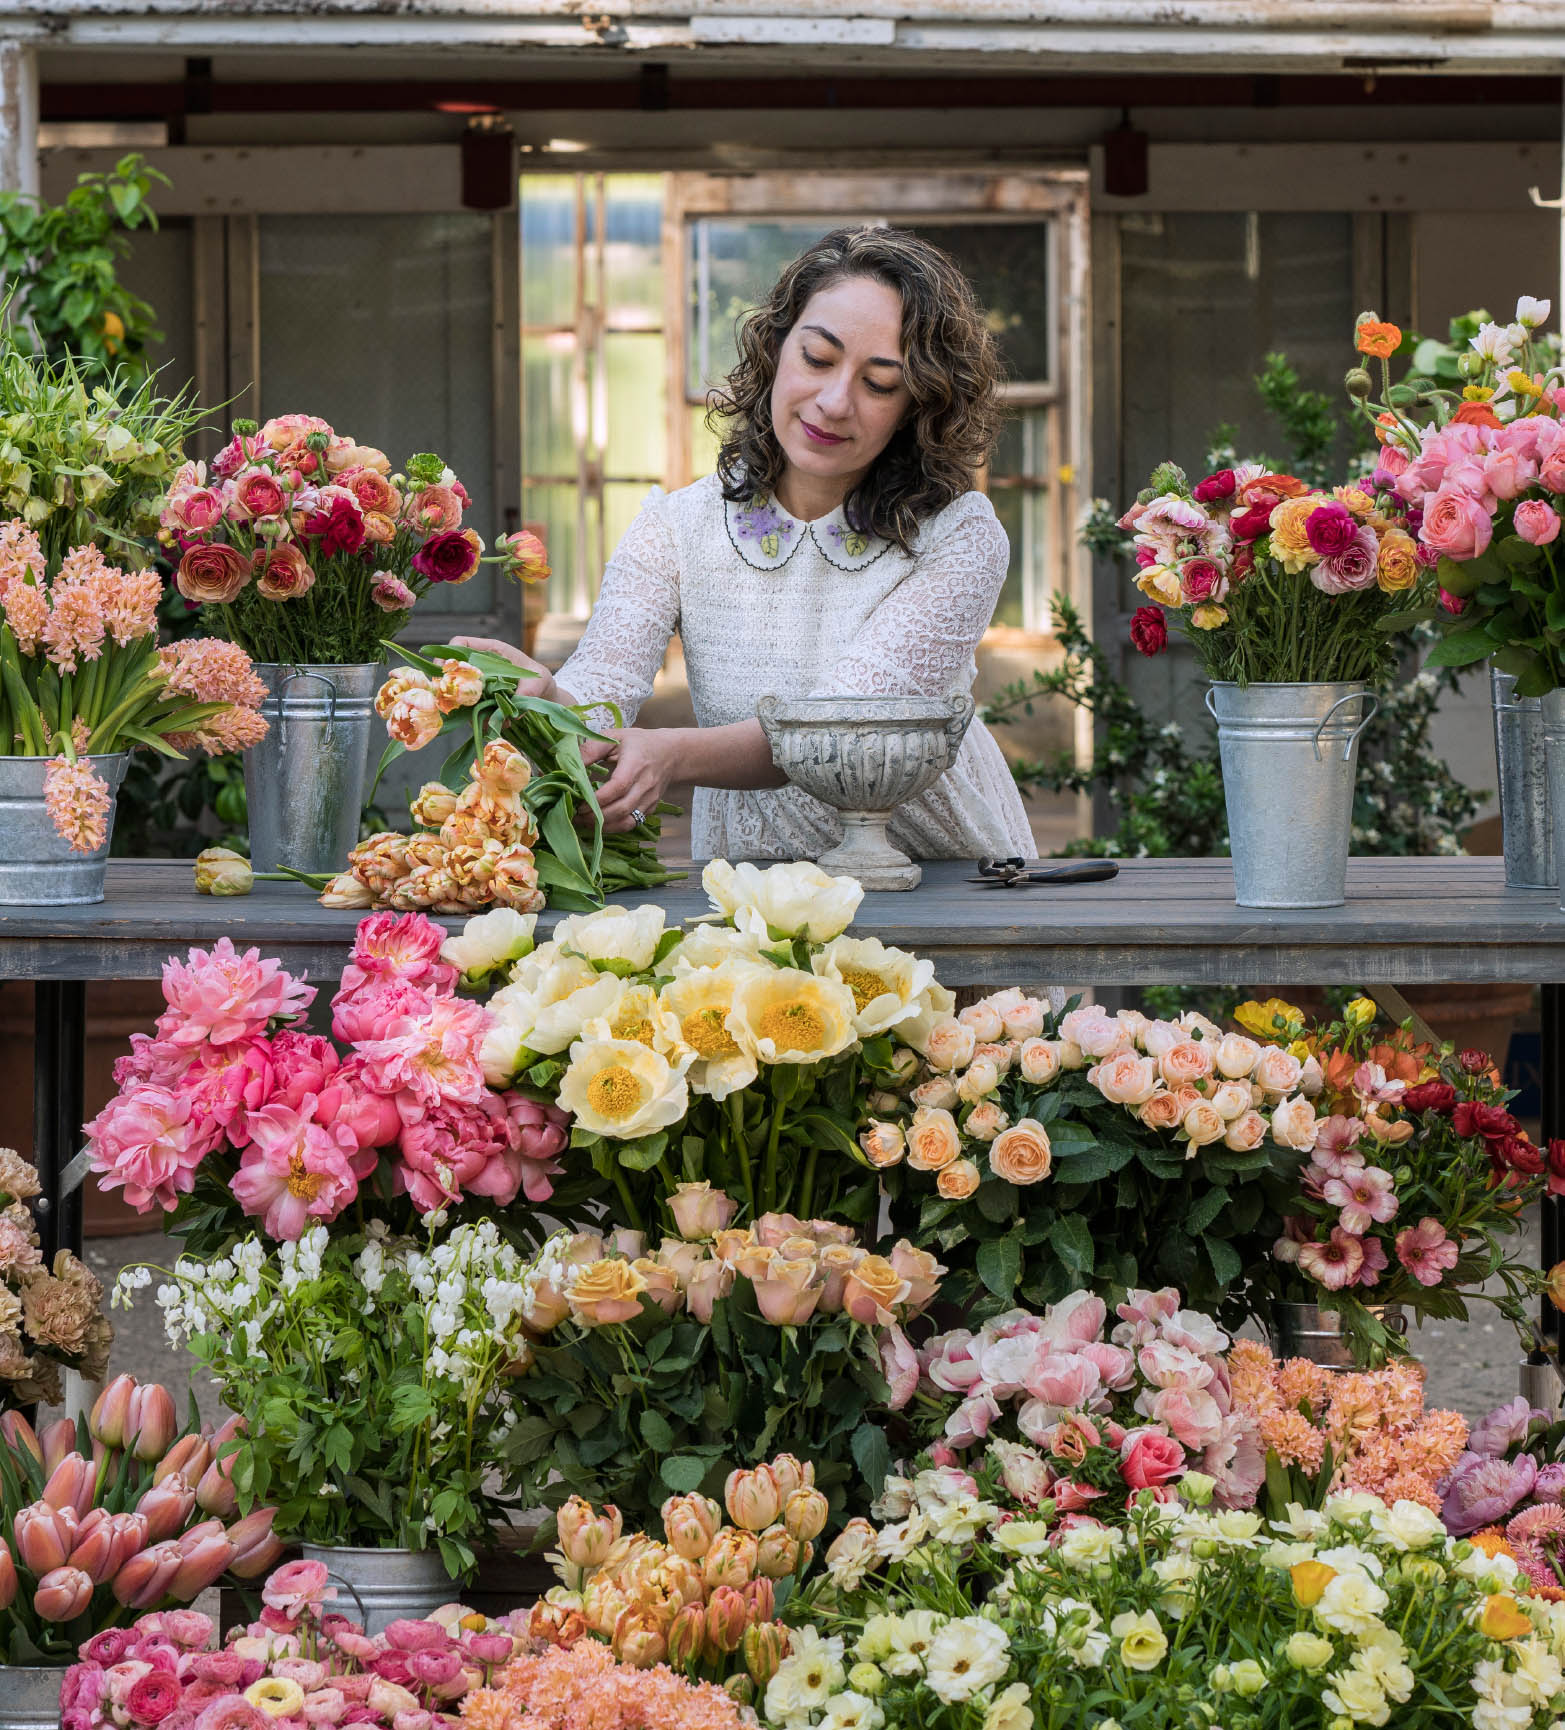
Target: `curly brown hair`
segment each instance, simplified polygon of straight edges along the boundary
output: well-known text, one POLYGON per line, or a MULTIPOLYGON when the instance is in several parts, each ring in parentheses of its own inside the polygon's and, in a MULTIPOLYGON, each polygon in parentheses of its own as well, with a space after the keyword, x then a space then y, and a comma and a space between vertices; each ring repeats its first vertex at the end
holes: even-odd
POLYGON ((971 488, 998 435, 1001 361, 967 276, 945 252, 908 231, 861 226, 833 230, 785 267, 768 298, 741 317, 737 327, 739 359, 722 388, 711 395, 707 422, 721 437, 716 467, 725 499, 740 501, 773 492, 787 462, 771 421, 770 400, 782 345, 814 294, 846 278, 868 277, 898 291, 903 308, 904 377, 913 405, 900 427, 845 504, 851 525, 911 551, 919 524, 971 488))

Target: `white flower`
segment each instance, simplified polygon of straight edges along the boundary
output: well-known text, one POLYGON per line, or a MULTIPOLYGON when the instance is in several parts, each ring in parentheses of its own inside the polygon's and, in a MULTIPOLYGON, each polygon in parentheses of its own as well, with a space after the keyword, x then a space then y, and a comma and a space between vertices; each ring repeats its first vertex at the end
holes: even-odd
POLYGON ((1014 1682, 999 1692, 990 1702, 981 1730, 1033 1730, 1035 1720, 1031 1705, 1031 1690, 1025 1682, 1014 1682))
POLYGON ((1328 1521, 1339 1525, 1360 1527, 1367 1518, 1383 1508, 1384 1504, 1379 1497, 1367 1492, 1357 1491, 1343 1491, 1328 1496, 1324 1504, 1323 1511, 1328 1521))
POLYGON ((966 1700, 1004 1676, 1010 1666, 1009 1643, 1004 1630, 991 1621, 978 1617, 966 1617, 950 1621, 938 1631, 927 1653, 925 1677, 930 1689, 947 1705, 966 1700))
POLYGON ((717 923, 706 922, 695 925, 668 957, 668 970, 675 976, 717 966, 729 961, 748 961, 761 964, 761 944, 751 935, 717 923))
POLYGON ((1511 1674, 1511 1686, 1534 1706, 1544 1706, 1565 1689, 1565 1671, 1558 1660, 1541 1641, 1534 1637, 1509 1643, 1508 1652, 1515 1667, 1511 1674))
POLYGON ((1470 339, 1471 347, 1478 355, 1499 367, 1506 367, 1512 359, 1512 343, 1505 328, 1493 322, 1489 322, 1480 326, 1477 335, 1470 339))
POLYGON ((840 1053, 854 1043, 854 997, 846 985, 791 968, 749 969, 738 982, 727 1028, 741 1046, 756 1053, 763 1062, 811 1064, 840 1053))
POLYGON ((738 987, 747 975, 763 972, 763 967, 739 957, 686 973, 677 973, 658 995, 658 1016, 663 1037, 691 1059, 686 1075, 690 1091, 719 1100, 755 1081, 758 1071, 756 1054, 739 1043, 728 1025, 738 987))
POLYGON ((1375 1579, 1380 1578, 1384 1570, 1383 1564, 1377 1556, 1355 1545, 1342 1545, 1318 1549, 1314 1559, 1334 1569, 1339 1573, 1359 1573, 1375 1579))
POLYGON ((852 993, 855 1001, 854 1028, 860 1039, 875 1036, 919 1015, 923 993, 934 980, 934 963, 883 944, 877 939, 859 939, 839 935, 810 960, 814 973, 844 983, 852 993))
POLYGON ((1518 299, 1515 311, 1515 322, 1528 331, 1534 330, 1546 324, 1550 316, 1551 306, 1550 300, 1522 294, 1518 299))
POLYGON ((1355 1723, 1383 1726, 1389 1721, 1390 1709, 1385 1693, 1376 1680, 1355 1663, 1350 1662, 1346 1669, 1329 1674, 1327 1680, 1330 1685, 1322 1692, 1322 1703, 1332 1712, 1355 1723))
POLYGON ((934 1640, 945 1618, 930 1610, 915 1610, 891 1619, 882 1636, 889 1645, 885 1657, 879 1660, 882 1669, 894 1676, 917 1676, 922 1672, 934 1640))
POLYGON ((1117 1551, 1123 1549, 1126 1541, 1123 1529, 1083 1525, 1074 1527, 1063 1535, 1057 1547, 1058 1558, 1066 1567, 1081 1571, 1087 1571, 1109 1563, 1117 1551))
POLYGON ((1040 1611, 1041 1625, 1046 1636, 1057 1640, 1078 1667, 1096 1667, 1103 1662, 1110 1644, 1108 1633, 1102 1629, 1100 1617, 1090 1605, 1070 1597, 1062 1597, 1040 1611))
POLYGON ((460 935, 447 938, 440 947, 441 960, 457 967, 468 985, 477 986, 493 971, 526 955, 532 950, 537 914, 522 914, 513 909, 500 907, 468 919, 460 935))
POLYGON ((768 1685, 764 1701, 766 1717, 775 1721, 802 1719, 823 1707, 846 1678, 842 1658, 843 1641, 839 1636, 824 1640, 812 1626, 792 1631, 790 1655, 784 1659, 768 1685))
POLYGON ((1328 1582, 1314 1610, 1315 1618, 1324 1626, 1356 1638, 1379 1625, 1379 1617, 1389 1604, 1388 1596, 1375 1581, 1362 1572, 1340 1573, 1328 1582))
POLYGON ((1371 1527, 1380 1539, 1400 1551, 1416 1550, 1435 1544, 1444 1544, 1446 1530, 1439 1515, 1421 1504, 1401 1498, 1389 1510, 1383 1507, 1372 1512, 1370 1518, 1371 1527))
POLYGON ((999 1516, 1000 1510, 995 1504, 977 1499, 969 1495, 961 1495, 939 1505, 931 1511, 930 1522, 934 1536, 944 1544, 967 1544, 999 1516))
POLYGON ((833 1696, 828 1702, 824 1713, 817 1723, 820 1730, 879 1730, 884 1723, 884 1713, 877 1703, 869 1697, 850 1690, 833 1696))
POLYGON ((644 972, 652 968, 664 939, 665 921, 663 908, 648 904, 636 908, 606 907, 588 914, 569 916, 558 923, 553 938, 564 954, 581 956, 599 970, 621 975, 644 972))
POLYGON ((809 861, 778 864, 764 870, 744 861, 735 867, 723 860, 712 860, 703 871, 702 884, 716 907, 733 920, 735 927, 761 940, 778 941, 799 937, 818 943, 829 942, 850 924, 864 895, 860 883, 849 877, 832 877, 809 861))
POLYGON ((1287 1515, 1285 1519, 1272 1521, 1273 1530, 1284 1533, 1297 1540, 1305 1541, 1318 1540, 1326 1535, 1329 1525, 1328 1516, 1317 1510, 1307 1509, 1299 1504, 1291 1502, 1287 1504, 1287 1515))
POLYGON ((569 1066, 559 1083, 558 1102, 588 1132, 619 1139, 636 1138, 673 1125, 685 1116, 690 1104, 683 1071, 688 1059, 680 1059, 677 1065, 635 1040, 580 1041, 571 1047, 569 1066))
POLYGON ((1014 1520, 1006 1523, 995 1530, 992 1540, 996 1547, 1008 1553, 1021 1556, 1035 1556, 1045 1553, 1050 1547, 1052 1529, 1047 1522, 1014 1520))

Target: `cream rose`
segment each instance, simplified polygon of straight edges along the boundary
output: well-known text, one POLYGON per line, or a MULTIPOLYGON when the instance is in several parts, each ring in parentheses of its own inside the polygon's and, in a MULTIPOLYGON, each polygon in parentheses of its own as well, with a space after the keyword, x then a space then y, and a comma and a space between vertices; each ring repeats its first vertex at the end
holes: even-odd
POLYGON ((1005 1035, 1012 1040, 1023 1040, 1040 1035, 1049 1012, 1049 1005, 1047 1001, 1017 993, 1013 999, 1009 999, 1001 1008, 1005 1035))
POLYGON ((1295 1096, 1276 1106, 1271 1115, 1270 1129, 1273 1140, 1282 1146, 1304 1151, 1313 1151, 1318 1135, 1315 1106, 1303 1096, 1295 1096))
POLYGON ((1139 1042, 1143 1049, 1155 1057, 1160 1057, 1175 1046, 1185 1042, 1185 1033, 1177 1024, 1164 1021, 1152 1021, 1141 1032, 1139 1042))
POLYGON ((885 1168, 900 1163, 906 1152, 906 1139, 899 1124, 872 1119, 867 1127, 858 1134, 859 1144, 869 1162, 877 1168, 885 1168))
POLYGON ((1184 1040, 1165 1051, 1158 1060, 1159 1072, 1166 1085, 1175 1088, 1200 1081, 1211 1075, 1213 1068, 1213 1054, 1210 1046, 1193 1040, 1184 1040))
POLYGON ((909 1165, 921 1171, 939 1171, 961 1155, 962 1138, 954 1118, 948 1110, 920 1107, 915 1113, 906 1133, 909 1165))
POLYGON ((960 1158, 941 1170, 937 1177, 937 1190, 941 1198, 960 1201, 968 1199, 979 1187, 982 1176, 977 1165, 970 1159, 960 1158))
POLYGON ((912 1088, 909 1096, 916 1108, 952 1110, 960 1103, 957 1085, 949 1076, 941 1075, 929 1079, 912 1088))
POLYGON ((1059 1042, 1036 1037, 1024 1039, 1018 1054, 1018 1066, 1023 1079, 1033 1086, 1048 1085, 1061 1070, 1061 1050, 1059 1042))
POLYGON ((1177 1093, 1169 1091, 1162 1091, 1157 1093, 1141 1107, 1138 1116, 1143 1123, 1156 1130, 1169 1131, 1176 1129, 1182 1120, 1186 1106, 1177 1093))
POLYGON ((1296 1057, 1279 1047, 1271 1046, 1262 1051, 1252 1073, 1253 1080, 1270 1096, 1280 1099, 1291 1093, 1298 1087, 1302 1074, 1302 1062, 1296 1057))
POLYGON ((1228 1125, 1212 1103, 1203 1100, 1192 1105, 1186 1110, 1180 1126, 1192 1149, 1222 1140, 1228 1125))
POLYGON ((947 1073, 966 1066, 971 1060, 977 1044, 977 1038, 972 1028, 952 1018, 936 1023, 929 1031, 925 1039, 923 1054, 930 1067, 938 1072, 947 1073))
POLYGON ((1252 1092, 1249 1082, 1227 1082, 1217 1088, 1211 1097, 1211 1103, 1226 1122, 1232 1122, 1252 1108, 1252 1092))
POLYGON ((641 1295, 646 1289, 646 1281, 629 1261, 616 1258, 607 1258, 572 1270, 567 1277, 565 1297, 574 1318, 584 1326, 598 1326, 627 1321, 635 1317, 641 1310, 641 1295))
POLYGON ((1009 1125, 1009 1117, 999 1105, 991 1100, 980 1100, 966 1116, 963 1126, 965 1134, 974 1139, 989 1142, 1009 1125))
POLYGON ((1261 1055, 1262 1048, 1257 1042, 1241 1034, 1229 1033, 1220 1041, 1215 1056, 1215 1062, 1218 1073, 1231 1080, 1247 1078, 1251 1075, 1261 1055))
POLYGON ((1015 1185, 1025 1185, 1041 1181, 1049 1176, 1052 1166, 1052 1151, 1047 1131, 1042 1124, 1031 1118, 1022 1118, 995 1138, 989 1148, 989 1166, 994 1174, 1015 1185))
POLYGON ((970 1028, 978 1042, 990 1042, 998 1040, 1002 1036, 1004 1029, 1003 1018, 998 1009, 987 998, 961 1010, 957 1018, 962 1024, 970 1028))
POLYGON ((975 1057, 957 1084, 958 1098, 965 1103, 975 1103, 993 1093, 999 1085, 999 1071, 992 1061, 975 1057))
POLYGON ((1153 1058, 1132 1052, 1125 1052, 1107 1060, 1090 1073, 1093 1084, 1104 1097, 1112 1103, 1133 1107, 1144 1105, 1153 1097, 1157 1083, 1153 1058))
POLYGON ((1253 1109, 1249 1109, 1228 1124, 1224 1137, 1224 1145, 1235 1152, 1250 1152, 1259 1146, 1265 1138, 1267 1125, 1263 1116, 1253 1109))

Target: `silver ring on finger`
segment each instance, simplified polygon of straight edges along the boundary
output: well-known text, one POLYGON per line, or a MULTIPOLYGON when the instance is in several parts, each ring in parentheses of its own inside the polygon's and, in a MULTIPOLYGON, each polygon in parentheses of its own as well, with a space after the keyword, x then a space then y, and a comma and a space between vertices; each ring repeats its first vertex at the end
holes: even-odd
POLYGON ((644 812, 638 808, 632 808, 630 815, 634 826, 637 827, 643 826, 646 820, 644 812))

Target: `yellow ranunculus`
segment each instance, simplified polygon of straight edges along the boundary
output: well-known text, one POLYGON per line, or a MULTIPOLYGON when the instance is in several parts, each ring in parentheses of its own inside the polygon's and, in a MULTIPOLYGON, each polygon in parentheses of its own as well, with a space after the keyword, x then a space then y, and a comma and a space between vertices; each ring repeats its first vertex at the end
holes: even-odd
POLYGON ((588 1132, 621 1140, 650 1134, 678 1122, 688 1110, 689 1098, 684 1075, 685 1059, 676 1065, 636 1040, 580 1040, 570 1048, 570 1064, 560 1082, 558 1102, 588 1132))
POLYGON ((1137 587, 1150 599, 1175 607, 1181 604, 1183 593, 1182 586, 1178 572, 1166 566, 1147 566, 1139 572, 1135 580, 1137 587))
POLYGON ((753 962, 737 959, 676 976, 663 989, 657 1000, 658 1020, 666 1040, 691 1059, 685 1076, 692 1092, 720 1100, 751 1083, 759 1072, 755 1052, 739 1042, 728 1025, 739 984, 748 976, 764 970, 753 962))
POLYGON ((1295 1598, 1300 1605, 1307 1608, 1317 1604, 1326 1588, 1337 1575, 1337 1571, 1328 1564, 1315 1560, 1297 1563, 1289 1572, 1295 1598))
POLYGON ((1416 542, 1404 531, 1393 528, 1387 530, 1380 536, 1377 566, 1377 585, 1385 593, 1400 593, 1412 588, 1418 580, 1419 568, 1416 556, 1416 542))
POLYGON ((1202 630, 1216 630, 1227 622, 1229 616, 1226 608, 1211 602, 1205 602, 1195 607, 1190 614, 1190 623, 1194 628, 1202 630))
POLYGON ((243 1698, 270 1719, 297 1715, 303 1707, 304 1695, 301 1684, 289 1678, 266 1677, 259 1680, 246 1689, 243 1698))
POLYGON ((1479 1630, 1490 1638, 1505 1642, 1533 1632, 1532 1622, 1520 1608, 1515 1598, 1509 1594, 1495 1594, 1487 1597, 1479 1622, 1479 1630))
POLYGON ((1309 542, 1305 526, 1309 517, 1327 501, 1319 494, 1307 494, 1282 501, 1271 513, 1269 533, 1271 552, 1289 573, 1298 574, 1319 562, 1319 556, 1309 542))
POLYGON ((811 959, 815 974, 845 984, 853 995, 855 1007, 853 1023, 856 1034, 863 1039, 885 1032, 918 1013, 920 996, 934 980, 934 963, 880 943, 878 939, 857 939, 841 935, 811 959))
POLYGON ((1350 1027, 1356 1030, 1362 1030, 1372 1024, 1378 1013, 1377 1005, 1369 997, 1357 997, 1349 1002, 1344 1011, 1344 1018, 1350 1027))
POLYGON ((854 1042, 854 996, 846 985, 794 969, 780 968, 767 970, 757 969, 739 982, 727 1027, 737 1041, 767 1063, 815 1063, 843 1051, 854 1042))
POLYGON ((1304 1018, 1302 1010, 1274 996, 1263 1003, 1251 1000, 1237 1006, 1232 1013, 1232 1019, 1248 1032, 1269 1040, 1275 1040, 1279 1033, 1278 1022, 1283 1024, 1282 1029, 1291 1040, 1303 1026, 1304 1018))

